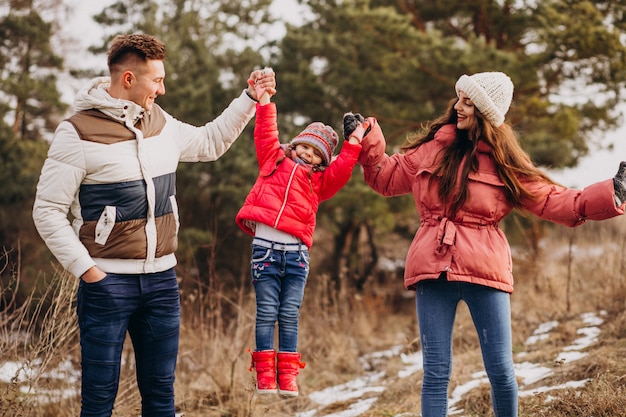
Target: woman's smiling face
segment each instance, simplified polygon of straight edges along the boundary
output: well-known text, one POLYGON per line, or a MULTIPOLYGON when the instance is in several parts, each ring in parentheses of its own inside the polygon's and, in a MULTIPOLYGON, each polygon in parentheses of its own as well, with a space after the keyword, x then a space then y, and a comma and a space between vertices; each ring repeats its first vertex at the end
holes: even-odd
POLYGON ((454 108, 457 113, 457 128, 461 130, 465 130, 470 128, 474 124, 475 114, 476 109, 472 101, 463 91, 459 91, 458 96, 458 100, 454 107, 454 108))

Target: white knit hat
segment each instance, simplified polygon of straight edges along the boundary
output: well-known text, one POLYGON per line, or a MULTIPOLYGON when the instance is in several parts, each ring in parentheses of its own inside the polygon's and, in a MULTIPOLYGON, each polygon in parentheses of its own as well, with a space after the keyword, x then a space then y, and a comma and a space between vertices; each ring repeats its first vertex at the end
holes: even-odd
POLYGON ((470 76, 466 75, 462 75, 456 83, 455 88, 458 96, 459 91, 463 91, 472 101, 477 108, 493 126, 498 127, 504 122, 505 116, 510 106, 512 100, 514 87, 510 78, 505 74, 501 72, 482 72, 470 76))

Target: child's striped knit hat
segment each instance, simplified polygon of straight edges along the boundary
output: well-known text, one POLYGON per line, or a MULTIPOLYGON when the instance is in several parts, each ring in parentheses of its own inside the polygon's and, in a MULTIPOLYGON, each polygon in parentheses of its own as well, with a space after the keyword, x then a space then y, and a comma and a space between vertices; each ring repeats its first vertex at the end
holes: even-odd
POLYGON ((326 166, 329 165, 338 142, 338 135, 331 127, 320 122, 313 122, 306 127, 302 132, 292 139, 291 144, 293 148, 300 143, 306 143, 319 150, 322 156, 322 165, 326 166))

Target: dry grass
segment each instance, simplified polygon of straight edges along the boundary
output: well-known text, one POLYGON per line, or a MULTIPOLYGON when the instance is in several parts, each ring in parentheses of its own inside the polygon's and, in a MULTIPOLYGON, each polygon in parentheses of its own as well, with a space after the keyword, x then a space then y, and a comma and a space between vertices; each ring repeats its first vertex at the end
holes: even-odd
MULTIPOLYGON (((221 288, 186 288, 182 293, 182 319, 181 342, 176 384, 177 407, 187 417, 274 417, 291 416, 314 407, 307 394, 354 379, 365 372, 359 359, 364 354, 400 345, 408 353, 419 349, 417 326, 412 298, 407 298, 398 281, 387 284, 383 292, 377 283, 371 283, 363 294, 338 295, 333 291, 329 276, 316 275, 314 266, 302 307, 300 349, 307 366, 298 377, 302 395, 294 399, 282 399, 276 396, 260 397, 254 395, 254 375, 248 371, 250 356, 247 350, 254 346, 254 296, 244 276, 237 291, 225 291, 221 288)), ((539 416, 623 416, 626 406, 626 321, 625 226, 620 218, 575 229, 551 228, 537 253, 515 252, 516 291, 511 299, 515 352, 526 352, 526 359, 556 369, 547 382, 555 385, 571 380, 591 380, 581 388, 556 390, 520 398, 520 417, 539 416), (572 363, 554 363, 557 353, 576 339, 582 313, 606 311, 599 342, 587 350, 588 356, 572 363), (538 324, 556 319, 560 324, 546 341, 531 346, 524 344, 538 324)), ((67 377, 65 381, 49 377, 48 372, 66 360, 78 366, 78 344, 73 306, 76 280, 64 273, 56 273, 43 294, 32 294, 27 305, 17 306, 9 299, 20 277, 0 290, 6 307, 0 314, 0 349, 3 362, 14 360, 24 364, 10 383, 0 385, 1 417, 52 417, 78 416, 79 400, 78 396, 54 397, 59 388, 70 388, 77 392, 80 383, 67 377)), ((392 378, 403 365, 393 358, 380 369, 390 377, 385 390, 364 417, 419 416, 421 372, 402 379, 392 378)), ((469 380, 472 374, 483 369, 476 334, 466 308, 461 304, 455 328, 454 367, 451 389, 469 380)), ((138 416, 140 400, 135 385, 131 345, 126 347, 120 390, 114 416, 138 416)), ((492 416, 488 385, 483 385, 464 396, 461 404, 467 416, 492 416)), ((350 405, 346 402, 333 404, 323 409, 326 414, 343 410, 350 405)))
MULTIPOLYGON (((1 402, 0 417, 36 416, 41 417, 63 415, 58 413, 64 390, 69 388, 74 392, 76 382, 69 379, 49 378, 49 371, 59 368, 63 361, 70 361, 76 367, 78 359, 76 344, 78 330, 73 305, 73 299, 77 289, 77 279, 55 279, 50 281, 42 280, 42 290, 33 289, 23 304, 17 305, 14 295, 19 285, 19 274, 15 279, 0 288, 0 298, 3 309, 0 313, 0 351, 2 355, 1 365, 8 361, 17 364, 11 381, 0 388, 0 398, 1 402)), ((64 412, 79 414, 75 404, 70 404, 64 412)), ((8 259, 5 253, 1 260, 8 259)), ((8 265, 4 262, 4 269, 8 265)))

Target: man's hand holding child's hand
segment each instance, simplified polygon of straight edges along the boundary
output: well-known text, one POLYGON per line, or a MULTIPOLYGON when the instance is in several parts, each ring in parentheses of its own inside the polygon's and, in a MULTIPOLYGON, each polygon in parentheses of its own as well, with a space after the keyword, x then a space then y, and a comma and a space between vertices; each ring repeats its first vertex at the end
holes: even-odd
POLYGON ((262 70, 257 70, 253 72, 248 80, 249 90, 253 89, 255 98, 262 104, 266 104, 269 103, 271 96, 276 95, 275 82, 275 75, 272 68, 267 67, 262 70))

